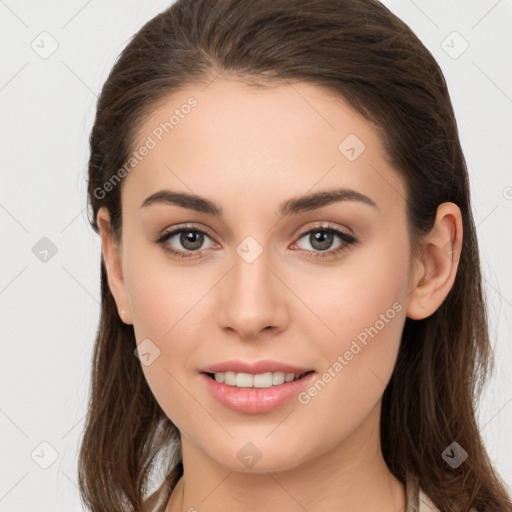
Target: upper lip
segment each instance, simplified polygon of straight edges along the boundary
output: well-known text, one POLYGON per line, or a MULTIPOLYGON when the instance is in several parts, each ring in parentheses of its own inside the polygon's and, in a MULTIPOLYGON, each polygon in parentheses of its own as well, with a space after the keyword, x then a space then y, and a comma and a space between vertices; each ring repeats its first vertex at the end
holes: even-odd
POLYGON ((201 372, 208 373, 226 372, 231 371, 237 373, 246 373, 255 375, 270 372, 275 372, 294 373, 300 375, 314 370, 310 368, 304 368, 277 361, 269 360, 262 360, 254 362, 248 362, 240 360, 230 360, 207 366, 201 369, 201 372))

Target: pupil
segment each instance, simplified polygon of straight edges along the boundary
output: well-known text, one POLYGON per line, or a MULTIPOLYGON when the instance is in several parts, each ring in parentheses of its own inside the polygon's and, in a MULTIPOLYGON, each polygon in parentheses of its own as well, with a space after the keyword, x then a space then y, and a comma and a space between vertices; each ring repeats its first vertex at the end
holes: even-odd
MULTIPOLYGON (((316 247, 316 248, 320 250, 324 250, 326 249, 331 245, 332 241, 333 234, 331 233, 326 233, 318 232, 314 234, 314 242, 316 243, 320 242, 320 247, 316 247)), ((312 246, 315 247, 314 243, 312 243, 312 246)))
POLYGON ((191 231, 186 232, 182 232, 181 239, 180 241, 184 247, 188 250, 192 250, 197 249, 202 246, 202 235, 203 234, 191 231))

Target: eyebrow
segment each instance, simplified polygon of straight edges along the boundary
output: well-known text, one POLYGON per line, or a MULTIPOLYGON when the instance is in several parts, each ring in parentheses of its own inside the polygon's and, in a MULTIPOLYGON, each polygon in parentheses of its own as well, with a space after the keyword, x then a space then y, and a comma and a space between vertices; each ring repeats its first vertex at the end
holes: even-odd
MULTIPOLYGON (((367 196, 354 190, 345 188, 336 188, 317 192, 292 198, 285 201, 280 205, 279 210, 280 215, 285 217, 307 211, 312 211, 336 202, 345 201, 358 201, 370 206, 375 209, 380 210, 376 202, 367 196)), ((146 208, 155 204, 170 204, 223 218, 223 210, 221 206, 213 201, 197 195, 169 190, 160 190, 147 197, 142 203, 141 208, 146 208)))

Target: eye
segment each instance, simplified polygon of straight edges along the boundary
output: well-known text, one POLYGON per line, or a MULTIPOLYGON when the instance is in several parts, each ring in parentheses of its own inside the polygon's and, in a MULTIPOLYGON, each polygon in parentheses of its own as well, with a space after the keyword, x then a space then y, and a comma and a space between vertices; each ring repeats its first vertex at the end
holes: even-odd
POLYGON ((205 237, 210 238, 206 232, 198 228, 183 226, 164 233, 154 241, 162 246, 165 251, 178 258, 187 258, 200 256, 203 250, 198 250, 204 243, 205 237), (172 248, 171 245, 175 246, 179 243, 185 250, 177 250, 172 248))
MULTIPOLYGON (((312 246, 312 251, 308 249, 307 250, 312 253, 309 257, 320 258, 325 258, 331 256, 336 256, 350 246, 358 244, 358 240, 352 235, 334 227, 330 226, 318 226, 302 234, 299 239, 299 240, 307 236, 307 242, 312 246), (334 249, 326 250, 333 245, 333 239, 337 237, 343 242, 334 249)), ((298 246, 296 242, 292 247, 298 246)))
MULTIPOLYGON (((180 259, 184 259, 194 257, 201 257, 204 248, 200 249, 203 245, 206 237, 211 240, 211 237, 203 230, 196 227, 191 227, 183 226, 164 233, 153 241, 162 246, 165 251, 175 257, 180 259), (174 249, 179 243, 184 249, 174 249)), ((300 236, 299 240, 310 235, 307 239, 313 250, 307 249, 305 250, 312 254, 308 257, 320 258, 324 258, 337 255, 351 246, 360 243, 354 236, 339 229, 329 226, 319 226, 305 232, 300 236), (343 242, 335 249, 327 250, 333 245, 333 239, 337 237, 343 242)), ((297 247, 297 241, 291 248, 297 247)))

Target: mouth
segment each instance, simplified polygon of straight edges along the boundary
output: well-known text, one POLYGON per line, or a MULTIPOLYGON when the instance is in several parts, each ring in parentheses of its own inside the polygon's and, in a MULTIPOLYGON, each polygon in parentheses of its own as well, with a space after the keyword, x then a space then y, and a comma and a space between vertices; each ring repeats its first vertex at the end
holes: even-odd
POLYGON ((229 386, 237 388, 270 388, 280 386, 286 383, 289 383, 303 379, 308 375, 315 372, 311 370, 301 374, 280 372, 268 372, 257 374, 230 371, 224 372, 202 372, 211 379, 229 386))
MULTIPOLYGON (((288 404, 315 379, 316 372, 313 370, 305 371, 301 368, 288 367, 288 370, 297 369, 300 373, 278 371, 258 373, 252 373, 228 371, 201 371, 200 375, 208 393, 225 407, 240 413, 256 414, 269 413, 288 404)), ((226 365, 219 369, 227 370, 226 365)), ((216 370, 216 368, 208 368, 207 370, 216 370)))

